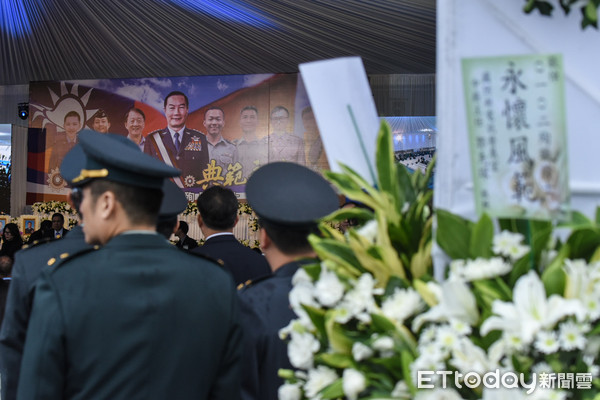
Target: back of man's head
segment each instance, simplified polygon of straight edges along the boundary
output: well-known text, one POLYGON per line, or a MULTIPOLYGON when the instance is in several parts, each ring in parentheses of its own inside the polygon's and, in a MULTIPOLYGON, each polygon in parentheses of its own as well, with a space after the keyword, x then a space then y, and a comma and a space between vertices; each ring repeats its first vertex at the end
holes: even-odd
POLYGON ((220 186, 214 186, 205 190, 197 199, 197 206, 203 222, 209 228, 215 230, 227 230, 232 229, 235 225, 237 217, 238 205, 238 200, 234 193, 229 189, 224 188, 220 186))
POLYGON ((189 230, 189 224, 188 226, 187 222, 180 220, 179 223, 179 230, 180 228, 182 232, 187 235, 187 234, 189 230))

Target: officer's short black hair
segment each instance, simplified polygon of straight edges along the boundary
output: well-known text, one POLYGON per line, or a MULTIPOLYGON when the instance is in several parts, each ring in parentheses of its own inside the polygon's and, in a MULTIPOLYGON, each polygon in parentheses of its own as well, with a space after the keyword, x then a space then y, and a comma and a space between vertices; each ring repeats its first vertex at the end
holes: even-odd
POLYGON ((270 116, 271 114, 271 116, 275 113, 279 111, 286 111, 288 118, 290 114, 288 109, 285 107, 280 105, 275 107, 271 110, 270 116))
POLYGON ((287 226, 276 224, 259 217, 258 223, 260 227, 264 229, 271 240, 281 252, 287 255, 293 255, 302 254, 311 251, 312 247, 308 241, 308 236, 312 233, 319 234, 319 232, 317 224, 307 225, 291 228, 287 226))
POLYGON ((188 226, 187 222, 180 220, 179 223, 179 230, 180 228, 182 232, 187 235, 187 234, 189 230, 189 224, 188 226))
POLYGON ((97 179, 90 181, 86 186, 90 187, 92 198, 92 204, 95 204, 99 196, 106 191, 112 191, 117 199, 124 209, 130 221, 135 224, 140 224, 155 225, 161 204, 163 193, 160 188, 153 188, 132 186, 102 179, 97 179))
POLYGON ((64 215, 62 213, 58 213, 58 212, 52 215, 51 219, 55 219, 53 218, 58 217, 61 219, 62 223, 64 223, 64 215))
POLYGON ((77 117, 78 121, 81 122, 81 116, 78 112, 74 111, 70 111, 66 114, 65 114, 63 122, 66 122, 66 119, 69 117, 77 117))
POLYGON ((258 111, 257 107, 256 107, 252 105, 248 105, 248 106, 243 107, 240 112, 240 114, 247 110, 254 111, 258 116, 258 111))
POLYGON ((212 106, 208 108, 207 108, 204 113, 204 118, 206 121, 206 116, 208 112, 208 111, 213 110, 217 110, 221 112, 224 120, 225 118, 225 114, 224 110, 220 107, 216 106, 212 106))
POLYGON ((183 92, 179 91, 172 91, 165 97, 164 102, 164 108, 166 108, 167 102, 170 97, 175 96, 183 96, 184 98, 186 107, 189 108, 189 102, 188 98, 183 92))
POLYGON ((198 209, 203 221, 208 228, 215 230, 225 230, 233 228, 236 222, 238 207, 238 200, 234 193, 229 189, 219 186, 214 186, 203 191, 197 200, 198 209))

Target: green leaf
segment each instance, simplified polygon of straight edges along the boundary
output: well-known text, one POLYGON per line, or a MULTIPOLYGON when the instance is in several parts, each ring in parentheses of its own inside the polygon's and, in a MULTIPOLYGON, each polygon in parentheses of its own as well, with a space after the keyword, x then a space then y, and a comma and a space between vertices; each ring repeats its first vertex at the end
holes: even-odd
POLYGON ((378 186, 379 190, 391 194, 397 207, 399 207, 400 193, 400 187, 398 186, 397 171, 394 155, 394 147, 390 127, 388 123, 382 120, 378 137, 376 156, 376 164, 378 176, 378 186))
POLYGON ((470 258, 474 259, 480 257, 486 259, 492 257, 492 244, 494 233, 494 227, 493 222, 487 214, 483 214, 479 220, 474 226, 470 239, 470 258))
POLYGON ((416 392, 416 388, 412 381, 412 378, 410 366, 414 361, 414 357, 407 351, 402 351, 401 353, 402 371, 405 381, 412 396, 414 396, 416 392))
POLYGON ((398 163, 396 167, 397 169, 397 173, 398 185, 402 190, 403 197, 401 206, 406 202, 411 203, 415 201, 416 197, 416 192, 412 184, 411 175, 407 167, 400 163, 398 163))
POLYGON ((320 361, 333 368, 343 369, 353 367, 354 363, 352 357, 348 355, 336 353, 321 353, 316 355, 316 359, 320 361))
POLYGON ((569 258, 574 259, 580 258, 582 259, 589 260, 600 245, 600 230, 593 228, 579 228, 573 232, 567 240, 567 244, 569 244, 571 251, 569 258))
POLYGON ((600 226, 600 206, 596 208, 595 218, 596 226, 600 226))
POLYGON ((473 223, 463 218, 442 209, 438 209, 436 214, 438 227, 437 231, 436 240, 438 244, 447 255, 454 259, 466 259, 469 255, 469 247, 473 223))
POLYGON ((322 260, 331 260, 343 266, 348 272, 350 274, 357 277, 362 274, 360 264, 354 253, 348 245, 331 239, 321 239, 314 235, 310 235, 308 239, 313 249, 322 260))
POLYGON ((571 212, 570 219, 567 221, 559 223, 558 226, 561 227, 577 228, 580 227, 589 227, 593 226, 592 221, 586 216, 582 213, 575 210, 571 212))
POLYGON ((547 297, 553 294, 564 295, 566 277, 563 268, 564 260, 569 257, 570 249, 569 244, 565 244, 559 251, 559 253, 543 273, 541 278, 545 288, 547 297))
POLYGON ((324 389, 320 393, 322 399, 337 399, 343 397, 344 395, 342 382, 343 382, 342 378, 338 378, 338 379, 324 389))
POLYGON ((313 307, 308 305, 302 304, 302 308, 306 311, 310 319, 317 330, 320 338, 327 339, 327 334, 325 324, 326 311, 322 309, 313 307))
POLYGON ((396 326, 389 319, 382 315, 373 313, 371 314, 372 322, 373 326, 379 333, 388 334, 396 331, 396 326))
POLYGON ((353 340, 347 336, 343 326, 336 322, 333 313, 327 313, 325 320, 325 327, 327 334, 328 339, 332 349, 337 352, 343 354, 351 355, 351 352, 353 344, 353 340))
POLYGON ((509 281, 511 288, 520 277, 528 273, 532 266, 531 263, 531 258, 526 255, 515 262, 513 268, 510 273, 509 277, 509 281))
POLYGON ((585 16, 593 25, 593 23, 597 23, 598 19, 597 7, 596 6, 593 1, 588 1, 587 5, 585 7, 585 16))

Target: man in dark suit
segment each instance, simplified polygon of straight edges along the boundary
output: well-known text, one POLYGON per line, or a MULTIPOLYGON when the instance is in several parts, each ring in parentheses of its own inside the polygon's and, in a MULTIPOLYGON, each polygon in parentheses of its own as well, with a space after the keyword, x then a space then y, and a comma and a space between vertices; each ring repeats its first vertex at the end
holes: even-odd
POLYGON ((81 189, 80 211, 86 243, 102 245, 97 251, 85 251, 55 262, 55 268, 42 271, 36 289, 33 309, 28 329, 19 384, 19 399, 51 399, 60 398, 83 399, 235 399, 239 397, 241 328, 238 321, 238 302, 230 277, 215 264, 204 259, 178 250, 154 230, 162 196, 161 187, 165 178, 179 175, 180 171, 101 134, 87 130, 80 134, 80 143, 86 157, 81 164, 74 163, 67 166, 79 172, 70 184, 81 189))
POLYGON ((63 238, 69 231, 68 229, 64 228, 64 218, 63 214, 59 213, 54 213, 52 217, 52 220, 53 236, 56 240, 57 239, 63 238))
POLYGON ((225 269, 233 276, 235 284, 239 285, 256 278, 270 274, 271 270, 265 258, 240 243, 233 234, 233 229, 239 220, 238 213, 238 200, 234 193, 230 190, 220 186, 214 186, 207 189, 198 197, 197 202, 199 212, 198 217, 198 223, 206 241, 203 245, 193 251, 199 254, 204 254, 220 261, 225 269))
POLYGON ((164 101, 164 110, 167 121, 167 127, 150 133, 146 137, 144 152, 158 159, 171 166, 181 169, 182 173, 180 177, 175 177, 175 182, 180 188, 197 187, 197 182, 204 179, 203 172, 207 167, 209 161, 208 146, 206 137, 202 132, 187 128, 186 123, 188 115, 189 102, 187 97, 183 92, 175 91, 168 94, 164 101))
POLYGON ((186 250, 192 250, 198 247, 198 244, 196 240, 187 235, 189 231, 189 225, 184 221, 180 220, 178 224, 178 228, 176 230, 174 234, 180 239, 176 244, 179 249, 186 250))
POLYGON ((318 233, 317 220, 336 210, 339 204, 337 196, 329 184, 318 174, 303 166, 287 162, 274 162, 259 168, 250 178, 246 186, 246 195, 249 203, 259 217, 261 247, 273 272, 271 276, 250 283, 239 292, 242 322, 244 329, 244 377, 242 383, 242 399, 247 400, 277 399, 278 389, 284 382, 278 375, 279 368, 292 368, 287 355, 287 347, 277 333, 296 317, 290 306, 289 293, 292 288, 292 278, 305 262, 314 263, 316 255, 308 241, 309 233, 318 233))

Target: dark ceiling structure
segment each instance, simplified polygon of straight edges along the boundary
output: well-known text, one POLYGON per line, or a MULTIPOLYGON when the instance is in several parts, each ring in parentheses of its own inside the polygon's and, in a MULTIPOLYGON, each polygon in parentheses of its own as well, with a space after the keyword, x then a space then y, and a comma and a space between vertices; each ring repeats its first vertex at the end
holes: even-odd
POLYGON ((436 15, 435 0, 243 0, 134 0, 0 0, 1 85, 25 84, 31 81, 106 78, 128 78, 290 72, 298 72, 298 63, 344 56, 361 56, 368 74, 408 74, 435 73, 435 51, 436 15))

